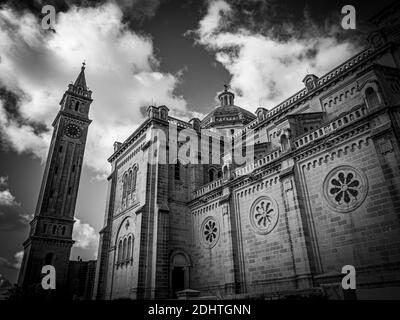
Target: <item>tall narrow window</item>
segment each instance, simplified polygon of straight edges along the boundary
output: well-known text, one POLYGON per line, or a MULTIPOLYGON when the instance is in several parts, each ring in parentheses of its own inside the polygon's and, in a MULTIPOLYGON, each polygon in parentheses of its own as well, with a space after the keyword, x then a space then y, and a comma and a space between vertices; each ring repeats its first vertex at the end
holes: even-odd
POLYGON ((128 242, 127 257, 128 261, 131 257, 131 253, 132 243, 132 237, 129 237, 128 242))
POLYGON ((126 237, 123 241, 123 254, 122 259, 125 260, 126 260, 127 254, 127 241, 126 237))
POLYGON ((212 182, 214 180, 215 176, 214 170, 212 169, 210 169, 209 174, 209 182, 212 182))
POLYGON ((137 173, 138 169, 136 165, 134 168, 133 168, 131 182, 132 188, 131 187, 132 192, 136 190, 137 177, 137 173))
POLYGON ((128 193, 130 193, 132 188, 132 170, 130 170, 129 173, 128 177, 127 186, 128 193))
POLYGON ((286 135, 284 133, 281 137, 281 143, 282 151, 287 151, 289 148, 289 141, 286 135))
POLYGON ((127 194, 127 185, 128 175, 126 174, 124 174, 123 181, 123 198, 125 198, 127 194))
POLYGON ((134 254, 133 256, 134 248, 134 238, 133 235, 131 239, 132 239, 131 256, 132 260, 133 260, 134 254))
POLYGON ((366 89, 365 93, 366 99, 369 108, 370 107, 374 107, 379 105, 379 98, 376 92, 373 88, 370 87, 366 89))
POLYGON ((122 240, 119 241, 118 250, 118 256, 117 263, 120 263, 122 260, 122 252, 123 254, 122 249, 123 251, 122 246, 122 240))
POLYGON ((75 111, 78 111, 79 109, 79 104, 78 100, 75 104, 75 111))
POLYGON ((174 174, 175 176, 175 180, 180 180, 180 164, 178 159, 177 162, 175 165, 175 170, 174 174))

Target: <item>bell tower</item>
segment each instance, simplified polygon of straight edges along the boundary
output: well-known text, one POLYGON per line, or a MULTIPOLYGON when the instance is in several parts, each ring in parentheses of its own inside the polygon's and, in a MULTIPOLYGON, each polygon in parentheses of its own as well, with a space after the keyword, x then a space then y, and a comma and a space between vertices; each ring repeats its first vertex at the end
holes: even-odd
POLYGON ((88 116, 90 106, 92 102, 91 91, 86 87, 85 70, 85 63, 83 63, 81 70, 74 84, 70 83, 60 102, 61 108, 52 124, 54 128, 34 218, 30 223, 30 232, 29 237, 24 243, 24 255, 19 275, 18 285, 26 289, 40 285, 42 277, 41 270, 44 265, 54 265, 56 272, 56 292, 61 292, 65 289, 68 273, 68 268, 71 248, 74 242, 72 236, 75 208, 88 129, 91 122, 88 116))

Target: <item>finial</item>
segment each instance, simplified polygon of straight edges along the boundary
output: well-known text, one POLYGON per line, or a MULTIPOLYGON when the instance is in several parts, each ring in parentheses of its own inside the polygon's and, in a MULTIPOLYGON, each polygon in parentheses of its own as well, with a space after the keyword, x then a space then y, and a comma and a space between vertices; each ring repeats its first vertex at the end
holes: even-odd
POLYGON ((83 69, 84 71, 86 64, 85 59, 82 63, 82 65, 81 69, 83 69))
POLYGON ((224 89, 225 87, 224 91, 227 92, 230 87, 228 84, 224 84, 224 89))

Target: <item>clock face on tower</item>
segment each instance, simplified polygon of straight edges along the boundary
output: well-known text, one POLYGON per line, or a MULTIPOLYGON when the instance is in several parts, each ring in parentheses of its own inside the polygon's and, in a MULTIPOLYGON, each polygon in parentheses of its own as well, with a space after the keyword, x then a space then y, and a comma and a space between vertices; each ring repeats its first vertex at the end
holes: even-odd
POLYGON ((67 136, 74 139, 78 139, 81 135, 81 128, 76 125, 72 124, 68 124, 65 128, 64 132, 66 136, 67 136))

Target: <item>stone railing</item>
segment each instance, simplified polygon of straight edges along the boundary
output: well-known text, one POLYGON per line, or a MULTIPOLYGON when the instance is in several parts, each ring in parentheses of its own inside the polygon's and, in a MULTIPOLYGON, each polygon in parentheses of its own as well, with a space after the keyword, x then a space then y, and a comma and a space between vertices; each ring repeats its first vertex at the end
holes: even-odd
POLYGON ((190 123, 189 123, 178 119, 170 116, 168 118, 168 122, 177 126, 177 127, 190 128, 191 130, 192 126, 190 123))
POLYGON ((243 167, 237 168, 235 171, 235 177, 246 175, 252 172, 256 169, 269 163, 273 161, 279 157, 281 153, 281 149, 276 149, 263 158, 253 162, 243 167))
POLYGON ((351 124, 355 121, 362 117, 367 113, 367 109, 365 105, 363 105, 356 110, 352 111, 341 117, 311 132, 309 132, 294 140, 294 147, 298 148, 302 147, 316 140, 325 136, 336 130, 340 129, 351 124))
POLYGON ((204 195, 204 194, 217 188, 222 185, 222 183, 223 181, 222 178, 215 180, 207 184, 193 192, 193 198, 195 198, 204 195))

